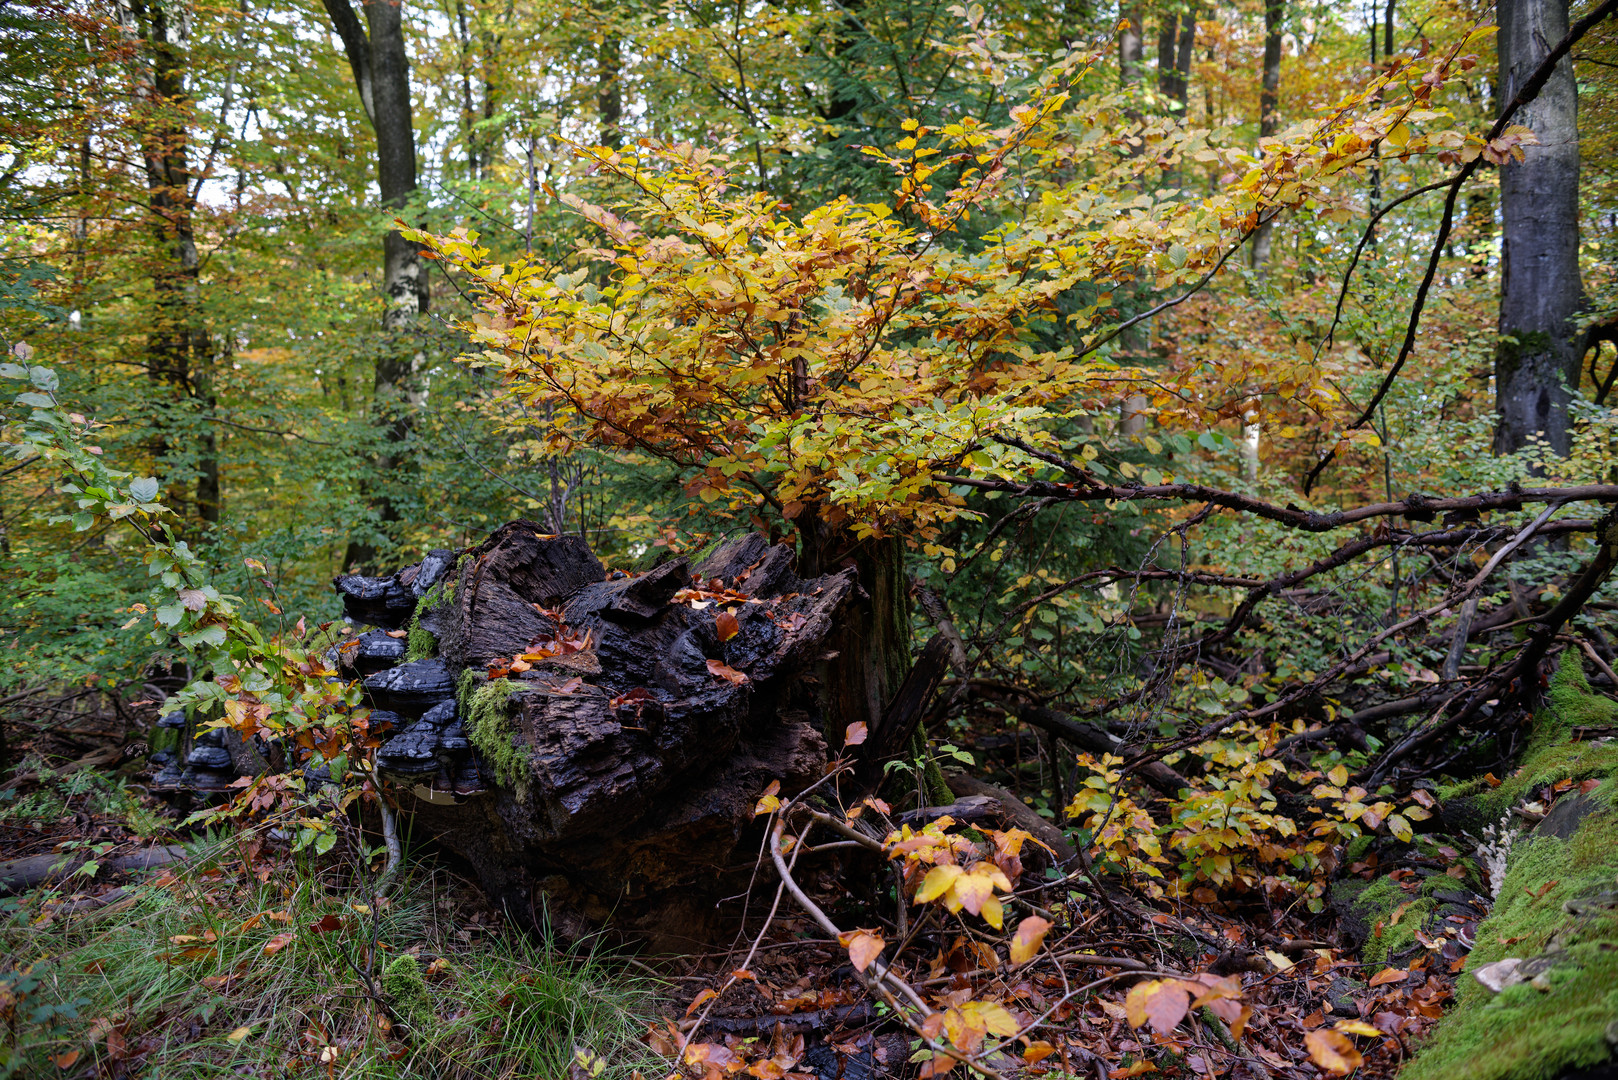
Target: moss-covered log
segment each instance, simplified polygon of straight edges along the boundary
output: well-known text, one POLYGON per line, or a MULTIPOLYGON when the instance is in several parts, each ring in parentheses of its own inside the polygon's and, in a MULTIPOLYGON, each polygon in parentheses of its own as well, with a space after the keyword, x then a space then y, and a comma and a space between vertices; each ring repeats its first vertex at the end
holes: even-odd
POLYGON ((1402 1080, 1555 1080, 1609 1075, 1618 1043, 1618 737, 1618 703, 1592 693, 1574 651, 1564 653, 1516 773, 1494 786, 1484 779, 1449 793, 1447 817, 1490 826, 1489 839, 1479 854, 1494 894, 1492 911, 1479 926, 1457 993, 1457 1005, 1401 1074, 1402 1080))

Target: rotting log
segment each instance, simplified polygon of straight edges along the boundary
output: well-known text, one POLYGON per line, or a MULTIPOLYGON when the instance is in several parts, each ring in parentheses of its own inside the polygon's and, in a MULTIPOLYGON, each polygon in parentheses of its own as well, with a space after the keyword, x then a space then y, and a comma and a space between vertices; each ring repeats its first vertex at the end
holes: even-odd
POLYGON ((493 900, 518 919, 574 934, 607 922, 663 948, 709 941, 724 925, 715 900, 745 890, 754 850, 742 850, 758 795, 774 780, 790 795, 823 776, 828 758, 815 671, 856 587, 851 569, 799 581, 790 548, 750 534, 724 541, 698 562, 677 556, 640 575, 608 571, 578 536, 550 536, 533 521, 509 522, 457 560, 444 551, 389 578, 340 577, 336 585, 353 619, 408 633, 415 653, 426 630, 433 655, 407 661, 390 636, 366 634, 338 649, 345 672, 362 678, 374 718, 395 724, 395 733, 378 751, 378 767, 393 780, 416 839, 430 837, 468 861, 493 900))

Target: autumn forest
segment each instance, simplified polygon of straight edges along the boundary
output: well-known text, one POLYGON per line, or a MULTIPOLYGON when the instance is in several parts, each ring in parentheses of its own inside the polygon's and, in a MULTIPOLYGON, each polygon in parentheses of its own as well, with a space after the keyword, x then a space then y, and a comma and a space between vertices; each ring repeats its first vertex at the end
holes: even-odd
POLYGON ((873 1080, 877 1077, 1594 1080, 1618 1075, 1618 0, 1074 0, 955 4, 937 0, 622 0, 579 8, 525 0, 0 0, 0 1076, 873 1080))

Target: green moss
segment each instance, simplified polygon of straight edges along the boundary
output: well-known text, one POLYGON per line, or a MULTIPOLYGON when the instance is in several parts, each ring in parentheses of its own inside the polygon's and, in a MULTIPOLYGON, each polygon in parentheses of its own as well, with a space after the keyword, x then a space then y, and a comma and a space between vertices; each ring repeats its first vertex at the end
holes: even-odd
POLYGON ((1618 722, 1618 702, 1595 694, 1589 686, 1575 650, 1565 651, 1548 688, 1545 707, 1537 714, 1519 768, 1495 788, 1480 777, 1440 793, 1444 800, 1468 799, 1475 804, 1475 813, 1483 822, 1495 822, 1539 786, 1565 779, 1605 778, 1618 774, 1618 742, 1569 742, 1573 727, 1618 722))
POLYGON ((484 680, 477 672, 469 670, 462 675, 459 691, 467 721, 468 737, 501 784, 514 790, 519 801, 526 801, 531 768, 525 753, 516 740, 516 733, 509 716, 508 699, 520 687, 509 679, 484 680))
POLYGON ((422 618, 439 607, 452 603, 455 591, 455 580, 448 576, 427 591, 419 600, 407 626, 407 644, 406 661, 415 661, 429 658, 437 654, 438 640, 419 624, 422 618))
POLYGON ((1418 943, 1415 936, 1427 915, 1437 907, 1436 901, 1429 897, 1420 897, 1407 901, 1400 901, 1386 919, 1376 926, 1362 951, 1362 959, 1369 963, 1384 964, 1400 956, 1418 943), (1398 909, 1407 903, 1402 912, 1398 909))
POLYGON ((404 953, 394 958, 385 968, 382 977, 382 989, 400 1014, 408 1016, 412 1012, 429 1007, 431 999, 422 969, 416 956, 404 953))
MULTIPOLYGON (((1415 944, 1415 934, 1425 918, 1438 905, 1431 897, 1410 895, 1393 878, 1381 877, 1369 883, 1351 879, 1337 883, 1332 890, 1332 903, 1342 914, 1346 925, 1358 927, 1365 938, 1361 951, 1363 960, 1372 964, 1383 964, 1415 944)), ((1454 884, 1449 878, 1442 878, 1445 883, 1454 884)))
POLYGON ((1344 861, 1351 863, 1356 862, 1364 858, 1374 841, 1374 834, 1362 834, 1349 841, 1345 848, 1344 855, 1344 861))
MULTIPOLYGON (((1403 1080, 1544 1080, 1610 1060, 1606 1031, 1618 1013, 1618 914, 1600 905, 1569 903, 1610 896, 1618 879, 1618 815, 1607 796, 1604 807, 1587 816, 1569 840, 1534 835, 1517 840, 1493 912, 1476 929, 1476 945, 1467 962, 1468 973, 1504 958, 1552 958, 1557 962, 1536 985, 1521 983, 1494 995, 1470 976, 1457 984, 1457 1005, 1401 1075, 1403 1080)), ((1556 673, 1518 773, 1487 795, 1501 813, 1536 785, 1564 778, 1601 777, 1597 797, 1613 790, 1618 758, 1614 748, 1567 742, 1573 725, 1610 722, 1618 712, 1618 703, 1593 695, 1571 649, 1556 673)))
POLYGON ((1522 983, 1494 996, 1473 978, 1463 978, 1457 987, 1457 1008, 1438 1025, 1436 1034, 1401 1075, 1406 1080, 1544 1080, 1607 1060, 1610 1052, 1604 1033, 1618 1012, 1608 988, 1618 985, 1618 921, 1610 911, 1586 918, 1569 914, 1563 904, 1611 889, 1618 869, 1618 814, 1608 811, 1590 816, 1570 841, 1545 836, 1518 843, 1494 911, 1478 928, 1467 972, 1506 957, 1531 958, 1549 953, 1562 958, 1543 980, 1548 990, 1522 983))

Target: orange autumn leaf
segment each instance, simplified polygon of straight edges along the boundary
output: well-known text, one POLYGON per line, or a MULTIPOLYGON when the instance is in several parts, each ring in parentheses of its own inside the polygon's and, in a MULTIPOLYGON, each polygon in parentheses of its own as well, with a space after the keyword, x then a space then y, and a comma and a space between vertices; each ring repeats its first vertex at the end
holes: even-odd
POLYGON ((1034 958, 1051 926, 1050 921, 1039 916, 1028 916, 1020 921, 1010 946, 1010 960, 1015 965, 1025 964, 1034 958))
POLYGON ((734 685, 740 685, 747 682, 747 676, 743 673, 732 668, 718 660, 709 659, 706 663, 707 669, 711 674, 728 681, 734 685))
POLYGON ((1332 1028, 1323 1028, 1307 1033, 1305 1040, 1306 1047, 1312 1060, 1322 1069, 1334 1075, 1343 1076, 1352 1072, 1363 1064, 1363 1058, 1347 1035, 1332 1028))
POLYGON ((1150 1022, 1153 1030, 1166 1036, 1179 1024, 1189 1009, 1191 998, 1184 984, 1177 980, 1149 980, 1133 986, 1126 996, 1125 1007, 1128 1021, 1131 1027, 1138 1028, 1150 1022))
POLYGON ((876 931, 857 930, 844 933, 839 937, 839 943, 848 950, 851 962, 856 970, 863 973, 879 956, 885 946, 885 940, 876 931))

